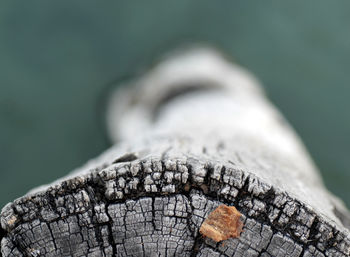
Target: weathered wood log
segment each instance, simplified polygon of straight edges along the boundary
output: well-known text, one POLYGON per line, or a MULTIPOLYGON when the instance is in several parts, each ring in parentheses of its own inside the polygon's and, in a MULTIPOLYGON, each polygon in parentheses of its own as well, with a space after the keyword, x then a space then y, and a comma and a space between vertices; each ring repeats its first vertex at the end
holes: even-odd
POLYGON ((197 49, 168 57, 152 70, 112 98, 110 111, 108 115, 110 134, 117 144, 99 157, 62 179, 34 190, 4 207, 1 214, 1 255, 6 256, 306 256, 350 256, 349 213, 341 202, 324 188, 318 172, 300 141, 278 111, 270 104, 256 81, 249 73, 225 60, 211 49, 197 49), (223 203, 235 207, 242 213, 243 231, 239 237, 217 242, 202 236, 198 230, 210 212, 223 203))

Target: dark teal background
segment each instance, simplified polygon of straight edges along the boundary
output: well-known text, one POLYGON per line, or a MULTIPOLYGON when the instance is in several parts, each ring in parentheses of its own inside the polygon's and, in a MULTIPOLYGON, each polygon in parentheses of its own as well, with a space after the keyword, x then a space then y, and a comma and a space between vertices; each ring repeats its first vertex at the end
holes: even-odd
POLYGON ((58 1, 10 1, 0 2, 0 206, 22 195, 31 188, 56 179, 100 153, 110 145, 105 134, 103 116, 104 96, 110 82, 137 72, 151 63, 157 55, 182 43, 203 41, 219 47, 239 63, 252 71, 263 83, 270 97, 300 134, 321 170, 328 187, 350 205, 350 135, 350 99, 350 0, 328 1, 214 1, 210 0, 186 1, 85 1, 62 0, 58 1))

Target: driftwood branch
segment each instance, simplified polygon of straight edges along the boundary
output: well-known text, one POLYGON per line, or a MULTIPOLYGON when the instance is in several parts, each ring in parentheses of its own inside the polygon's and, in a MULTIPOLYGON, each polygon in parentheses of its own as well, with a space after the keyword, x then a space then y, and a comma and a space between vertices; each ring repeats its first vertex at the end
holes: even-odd
POLYGON ((350 256, 349 213, 341 202, 324 188, 318 172, 300 141, 278 111, 270 104, 256 81, 249 73, 225 60, 215 52, 207 49, 198 49, 168 57, 144 76, 113 96, 108 114, 109 132, 117 144, 96 159, 54 183, 36 189, 4 207, 1 214, 1 256, 198 256, 350 256), (243 231, 238 238, 231 238, 218 243, 199 234, 199 227, 212 211, 221 204, 235 207, 242 215, 243 231))

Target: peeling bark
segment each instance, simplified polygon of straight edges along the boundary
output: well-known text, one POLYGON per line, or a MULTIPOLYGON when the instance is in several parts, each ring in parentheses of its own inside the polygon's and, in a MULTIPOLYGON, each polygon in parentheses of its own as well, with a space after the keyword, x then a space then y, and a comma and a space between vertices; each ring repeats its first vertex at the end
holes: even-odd
POLYGON ((109 117, 110 134, 118 143, 99 157, 65 177, 51 184, 36 189, 5 206, 1 213, 1 256, 207 256, 350 256, 349 213, 341 202, 325 189, 317 171, 300 141, 275 108, 269 103, 255 80, 244 70, 226 61, 216 53, 207 49, 199 49, 167 58, 143 77, 135 81, 136 87, 129 87, 112 99, 109 117), (201 236, 199 229, 210 213, 222 204, 236 207, 241 214, 244 225, 243 231, 238 238, 232 238, 219 242, 201 236))

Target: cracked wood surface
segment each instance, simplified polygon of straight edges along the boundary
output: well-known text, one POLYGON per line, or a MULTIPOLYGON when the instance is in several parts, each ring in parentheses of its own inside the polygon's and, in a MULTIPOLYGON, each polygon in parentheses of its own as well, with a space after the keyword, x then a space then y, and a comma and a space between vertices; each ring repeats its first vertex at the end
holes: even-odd
POLYGON ((1 214, 1 256, 201 256, 350 256, 349 214, 341 202, 324 188, 318 173, 298 139, 277 111, 266 99, 254 80, 246 72, 222 59, 219 55, 207 49, 201 49, 168 58, 135 83, 140 93, 135 93, 129 88, 112 99, 109 127, 112 138, 122 140, 99 157, 54 183, 35 189, 4 207, 1 214), (209 214, 221 204, 235 206, 241 214, 244 226, 240 237, 217 242, 201 236, 199 232, 200 227, 209 214))

